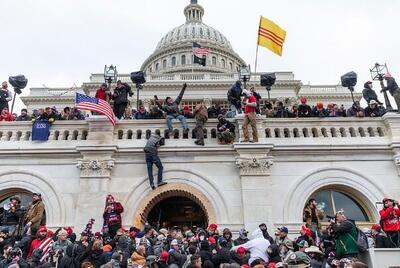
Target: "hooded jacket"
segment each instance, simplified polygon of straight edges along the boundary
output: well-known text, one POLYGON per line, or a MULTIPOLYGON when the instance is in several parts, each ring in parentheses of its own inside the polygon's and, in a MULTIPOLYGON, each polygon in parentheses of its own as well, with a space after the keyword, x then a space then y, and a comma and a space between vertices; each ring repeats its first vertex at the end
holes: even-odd
POLYGON ((377 101, 379 103, 377 95, 373 89, 369 87, 369 82, 367 82, 364 84, 364 88, 362 92, 363 96, 363 97, 366 101, 368 105, 370 101, 373 100, 377 101))
POLYGON ((230 104, 235 106, 237 107, 241 107, 241 101, 242 91, 241 84, 238 80, 229 90, 227 94, 227 97, 230 104))
MULTIPOLYGON (((270 246, 270 242, 264 238, 262 231, 260 229, 256 229, 252 234, 252 239, 248 242, 244 244, 240 245, 243 247, 248 251, 250 252, 250 258, 248 264, 251 264, 254 260, 262 258, 266 263, 267 262, 269 261, 269 258, 266 252, 267 252, 268 247, 270 246)), ((238 247, 238 246, 231 248, 232 251, 236 251, 238 247)))

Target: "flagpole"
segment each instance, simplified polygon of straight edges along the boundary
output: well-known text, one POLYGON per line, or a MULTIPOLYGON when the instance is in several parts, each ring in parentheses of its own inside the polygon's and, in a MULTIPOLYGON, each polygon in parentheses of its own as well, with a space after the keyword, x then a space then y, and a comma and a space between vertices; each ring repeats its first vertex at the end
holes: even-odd
POLYGON ((257 71, 258 55, 259 43, 260 34, 259 34, 261 23, 262 16, 260 15, 259 27, 259 31, 257 33, 257 42, 256 49, 255 64, 255 74, 257 71))

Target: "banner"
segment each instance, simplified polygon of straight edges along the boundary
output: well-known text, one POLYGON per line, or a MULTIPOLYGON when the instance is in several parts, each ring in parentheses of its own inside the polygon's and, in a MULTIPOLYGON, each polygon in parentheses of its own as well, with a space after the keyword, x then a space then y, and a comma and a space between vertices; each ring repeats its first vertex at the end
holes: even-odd
POLYGON ((51 124, 47 121, 35 121, 32 126, 32 141, 47 141, 49 137, 50 131, 49 132, 51 124))

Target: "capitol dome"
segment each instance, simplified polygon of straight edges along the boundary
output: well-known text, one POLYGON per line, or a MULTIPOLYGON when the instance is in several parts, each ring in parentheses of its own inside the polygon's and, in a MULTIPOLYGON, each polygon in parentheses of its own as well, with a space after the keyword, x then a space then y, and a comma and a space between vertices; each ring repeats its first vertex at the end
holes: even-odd
POLYGON ((220 32, 214 28, 207 25, 202 22, 204 11, 203 7, 197 3, 197 0, 191 0, 190 4, 183 10, 186 17, 186 23, 175 28, 167 33, 159 42, 154 52, 143 64, 141 69, 148 75, 153 74, 192 72, 232 73, 237 71, 238 67, 245 64, 245 63, 233 49, 228 39, 220 32), (199 43, 203 47, 209 48, 211 51, 206 57, 206 66, 202 66, 198 64, 193 64, 193 57, 192 48, 193 42, 199 43))

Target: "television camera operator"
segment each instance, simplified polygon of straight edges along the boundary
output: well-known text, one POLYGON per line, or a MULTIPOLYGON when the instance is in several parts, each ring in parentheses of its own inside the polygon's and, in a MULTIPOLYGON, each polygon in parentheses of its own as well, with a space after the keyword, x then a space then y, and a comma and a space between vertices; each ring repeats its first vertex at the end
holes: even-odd
POLYGON ((330 219, 330 225, 328 228, 330 234, 334 237, 335 241, 336 256, 338 259, 342 258, 346 258, 357 257, 359 251, 359 247, 357 243, 357 229, 355 223, 351 220, 347 219, 343 211, 338 211, 335 216, 335 218, 330 219))

